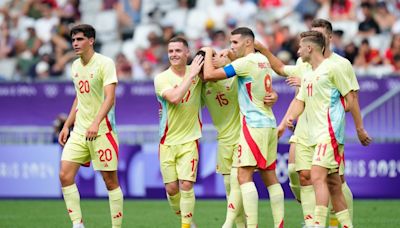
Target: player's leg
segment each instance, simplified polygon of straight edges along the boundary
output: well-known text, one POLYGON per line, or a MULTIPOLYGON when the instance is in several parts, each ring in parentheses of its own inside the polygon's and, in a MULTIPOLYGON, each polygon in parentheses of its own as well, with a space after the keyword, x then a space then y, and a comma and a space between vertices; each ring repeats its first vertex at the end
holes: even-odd
POLYGON ((344 175, 340 175, 340 173, 339 173, 342 183, 342 191, 345 198, 346 204, 350 214, 351 220, 353 220, 353 196, 352 192, 347 183, 345 179, 344 175))
POLYGON ((242 195, 240 189, 240 185, 238 179, 238 170, 236 167, 232 167, 230 178, 231 176, 230 185, 231 191, 230 191, 228 199, 227 212, 226 219, 224 223, 223 228, 231 228, 235 223, 237 228, 244 228, 245 226, 245 221, 244 212, 242 200, 242 195))
POLYGON ((333 208, 336 213, 336 216, 343 228, 344 227, 353 227, 349 212, 347 208, 346 202, 342 191, 342 185, 340 177, 338 173, 337 172, 335 173, 329 174, 328 177, 330 183, 329 188, 332 204, 333 208))
POLYGON ((262 137, 264 141, 260 147, 262 153, 265 158, 266 162, 266 169, 260 169, 260 173, 263 181, 268 190, 269 194, 270 201, 270 205, 272 212, 274 223, 274 227, 279 228, 284 227, 284 193, 276 175, 276 171, 277 147, 277 134, 275 129, 271 128, 267 128, 267 130, 262 132, 266 135, 262 137))
POLYGON ((68 161, 61 161, 61 166, 59 174, 61 183, 64 200, 71 220, 73 224, 78 224, 82 223, 82 216, 80 204, 80 195, 77 187, 75 183, 75 177, 81 165, 81 164, 76 163, 68 161))
MULTIPOLYGON (((338 144, 334 141, 331 140, 324 143, 320 143, 316 145, 313 158, 311 174, 313 184, 316 195, 316 203, 314 225, 325 226, 328 209, 329 198, 331 197, 334 210, 342 212, 343 207, 346 208, 344 197, 341 190, 341 182, 338 174, 339 166, 340 165, 343 152, 343 145, 338 144), (328 186, 327 180, 331 178, 334 182, 333 186, 328 186)), ((343 212, 342 214, 339 216, 343 217, 343 212)), ((341 218, 338 218, 340 222, 341 218)))
POLYGON ((298 202, 301 202, 300 188, 300 184, 299 175, 296 170, 295 165, 295 157, 296 139, 294 135, 290 138, 289 142, 290 144, 289 152, 288 165, 288 169, 289 185, 293 194, 295 198, 298 202))
POLYGON ((284 223, 284 193, 282 188, 276 176, 275 168, 270 170, 260 170, 260 174, 263 181, 269 192, 270 204, 272 212, 274 222, 274 226, 275 228, 279 228, 283 227, 284 223))
POLYGON ((159 151, 160 169, 163 179, 165 186, 167 198, 170 206, 174 213, 180 217, 181 213, 180 207, 181 195, 179 189, 178 176, 176 168, 175 157, 176 152, 180 146, 175 146, 165 145, 159 144, 159 151))
MULTIPOLYGON (((350 189, 345 180, 344 175, 345 166, 344 162, 344 158, 343 158, 339 168, 339 173, 342 183, 342 191, 346 201, 347 207, 349 211, 351 220, 353 220, 353 195, 350 189)), ((339 227, 339 222, 332 207, 332 205, 330 202, 329 227, 330 228, 335 228, 339 227)), ((328 181, 328 186, 335 184, 333 183, 332 183, 329 178, 328 181)))
POLYGON ((83 227, 82 222, 83 222, 80 204, 80 197, 78 189, 75 183, 75 178, 78 171, 81 165, 86 163, 90 161, 90 153, 86 143, 85 137, 81 135, 71 132, 71 135, 66 144, 63 150, 61 160, 61 164, 59 176, 62 188, 63 197, 71 220, 75 227, 83 227))
POLYGON ((181 198, 180 206, 181 210, 181 214, 182 228, 190 227, 193 219, 195 206, 195 196, 193 186, 196 180, 197 176, 197 170, 199 158, 198 153, 199 151, 198 142, 197 140, 181 145, 177 154, 177 159, 176 164, 178 177, 180 186, 181 198))
POLYGON ((247 221, 246 222, 248 228, 258 227, 258 201, 259 199, 257 189, 253 180, 253 174, 256 166, 246 166, 244 167, 238 167, 238 181, 240 185, 241 195, 242 193, 243 206, 245 213, 247 221))
POLYGON ((122 226, 123 216, 124 215, 123 208, 123 193, 119 185, 117 172, 118 168, 118 151, 119 153, 118 140, 116 135, 114 132, 110 132, 103 135, 98 136, 95 140, 88 143, 93 164, 94 169, 100 171, 107 189, 108 191, 109 199, 110 215, 113 228, 118 228, 122 226))
POLYGON ((309 227, 313 225, 315 204, 315 194, 311 179, 311 173, 312 157, 314 153, 314 148, 306 146, 300 143, 296 143, 296 149, 295 158, 296 170, 299 174, 301 188, 300 186, 300 193, 302 200, 301 202, 305 226, 309 227))
POLYGON ((230 145, 218 144, 217 161, 217 172, 223 175, 224 179, 224 183, 226 191, 227 203, 227 210, 226 219, 223 226, 224 228, 231 227, 236 223, 236 227, 243 228, 245 227, 245 220, 244 216, 241 196, 240 187, 239 183, 237 179, 237 168, 232 168, 233 158, 235 156, 237 156, 237 145, 230 145))
POLYGON ((328 213, 329 191, 327 181, 328 169, 324 167, 316 165, 313 165, 311 171, 311 177, 314 188, 316 201, 316 204, 314 212, 314 223, 315 227, 325 227, 327 214, 328 213))

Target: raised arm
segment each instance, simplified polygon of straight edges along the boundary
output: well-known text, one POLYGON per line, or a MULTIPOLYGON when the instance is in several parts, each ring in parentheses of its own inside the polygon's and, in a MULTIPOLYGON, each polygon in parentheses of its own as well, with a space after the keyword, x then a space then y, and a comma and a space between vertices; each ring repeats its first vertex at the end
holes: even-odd
POLYGON ((170 103, 175 104, 175 105, 180 103, 185 95, 189 89, 193 79, 194 81, 196 77, 199 73, 203 64, 203 58, 201 55, 197 55, 193 60, 191 66, 190 64, 189 77, 185 77, 180 85, 174 88, 169 89, 165 91, 162 95, 164 99, 165 99, 170 103))
POLYGON ((212 60, 213 52, 212 48, 208 47, 203 48, 201 49, 206 52, 205 56, 203 74, 205 82, 206 81, 213 81, 225 79, 227 78, 227 76, 223 68, 215 68, 212 60))
POLYGON ((267 58, 270 63, 272 68, 277 74, 282 76, 286 77, 289 76, 285 74, 284 70, 284 66, 285 66, 281 60, 280 60, 269 51, 269 49, 258 41, 255 41, 255 49, 259 51, 262 54, 267 57, 267 58))

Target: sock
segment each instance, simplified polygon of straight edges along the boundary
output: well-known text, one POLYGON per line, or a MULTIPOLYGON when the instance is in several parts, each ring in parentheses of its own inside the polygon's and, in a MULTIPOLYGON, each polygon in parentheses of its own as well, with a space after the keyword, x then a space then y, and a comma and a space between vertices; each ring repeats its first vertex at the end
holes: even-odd
POLYGON ((181 190, 181 200, 180 202, 181 214, 182 228, 183 226, 188 224, 190 226, 191 223, 193 218, 195 203, 195 197, 193 188, 187 191, 183 190, 181 190))
POLYGON ((329 226, 327 227, 332 228, 338 228, 339 226, 339 222, 335 214, 334 215, 334 211, 331 209, 330 208, 329 221, 329 226))
POLYGON ((174 212, 176 215, 180 216, 181 212, 180 207, 181 195, 179 191, 178 193, 172 196, 170 196, 167 192, 167 197, 169 204, 171 208, 174 212))
POLYGON ((224 183, 226 194, 226 195, 227 201, 230 193, 231 188, 230 183, 230 175, 228 174, 224 175, 223 174, 224 183))
POLYGON ((295 196, 296 200, 301 201, 300 186, 299 175, 296 171, 295 168, 295 164, 291 163, 289 163, 288 166, 288 171, 289 181, 290 179, 289 185, 294 196, 295 196))
POLYGON ((348 210, 348 209, 344 210, 343 210, 337 213, 336 212, 336 216, 343 228, 352 228, 353 226, 352 222, 350 218, 350 214, 348 210))
POLYGON ((80 205, 80 197, 79 192, 75 183, 74 184, 66 187, 63 187, 62 190, 64 198, 65 203, 71 220, 73 224, 78 224, 82 222, 82 215, 80 205))
POLYGON ((325 227, 326 223, 326 219, 328 211, 328 208, 325 206, 320 205, 316 205, 315 207, 314 214, 314 226, 317 227, 325 227))
POLYGON ((284 222, 284 193, 282 188, 280 184, 278 183, 267 187, 269 192, 270 204, 272 212, 274 223, 274 227, 277 228, 283 228, 284 222))
POLYGON ((233 227, 233 224, 236 224, 236 227, 244 228, 245 226, 245 221, 242 200, 242 196, 239 183, 237 177, 237 168, 232 168, 230 178, 230 191, 228 199, 228 203, 227 210, 226 219, 224 223, 223 228, 229 228, 233 227))
POLYGON ((258 223, 258 199, 259 199, 257 190, 255 185, 254 182, 248 182, 241 185, 240 186, 240 187, 242 194, 243 205, 245 213, 247 220, 247 228, 253 228, 257 227, 258 223))
POLYGON ((122 191, 120 187, 117 188, 113 190, 109 191, 108 190, 109 200, 110 210, 111 214, 112 228, 120 228, 122 224, 123 216, 123 195, 122 191))
POLYGON ((350 216, 350 219, 353 220, 353 195, 349 187, 345 181, 342 185, 342 191, 345 198, 345 199, 350 216))
POLYGON ((314 223, 314 212, 316 204, 314 188, 312 184, 307 186, 301 186, 300 192, 301 194, 301 198, 303 199, 301 202, 303 213, 305 224, 307 226, 312 226, 314 223))
POLYGON ((190 224, 183 224, 182 222, 181 228, 190 228, 190 224))

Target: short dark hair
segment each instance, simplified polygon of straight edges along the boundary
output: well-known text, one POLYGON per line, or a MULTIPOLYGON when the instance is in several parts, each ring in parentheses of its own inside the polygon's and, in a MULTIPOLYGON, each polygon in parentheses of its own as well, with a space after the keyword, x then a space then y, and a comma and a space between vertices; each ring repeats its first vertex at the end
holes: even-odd
POLYGON ((188 43, 186 39, 180 36, 178 36, 171 38, 168 42, 168 44, 175 42, 179 42, 185 44, 183 45, 187 47, 187 48, 189 47, 188 43))
POLYGON ((330 22, 324 19, 314 19, 311 24, 311 27, 314 28, 323 28, 325 29, 331 34, 333 30, 332 25, 330 22))
POLYGON ((234 29, 231 33, 231 35, 236 35, 241 34, 239 35, 250 37, 253 41, 255 37, 253 31, 250 29, 246 27, 241 27, 234 29))
POLYGON ((90 38, 94 38, 95 40, 96 32, 95 30, 91 25, 87 24, 79 24, 81 25, 77 25, 72 28, 70 34, 71 37, 76 34, 81 32, 83 33, 85 37, 90 38))
POLYGON ((307 32, 303 32, 300 34, 300 38, 307 42, 311 42, 315 44, 320 47, 322 51, 324 51, 325 45, 325 39, 324 35, 320 32, 316 31, 305 31, 307 32))

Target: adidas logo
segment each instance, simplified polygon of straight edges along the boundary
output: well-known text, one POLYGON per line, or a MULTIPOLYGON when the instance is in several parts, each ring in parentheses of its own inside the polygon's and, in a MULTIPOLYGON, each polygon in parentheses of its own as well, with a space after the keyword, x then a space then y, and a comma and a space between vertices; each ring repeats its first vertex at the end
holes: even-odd
POLYGON ((122 213, 120 211, 117 215, 113 216, 113 219, 116 219, 122 217, 122 213))
POLYGON ((68 209, 68 213, 71 213, 74 212, 70 209, 68 209))
POLYGON ((305 220, 309 220, 314 218, 310 215, 306 215, 304 218, 305 220))
POLYGON ((185 218, 189 218, 193 217, 192 213, 191 212, 187 214, 183 217, 185 218))
POLYGON ((230 203, 228 206, 228 208, 230 208, 234 210, 235 209, 235 205, 234 207, 233 203, 230 203))

